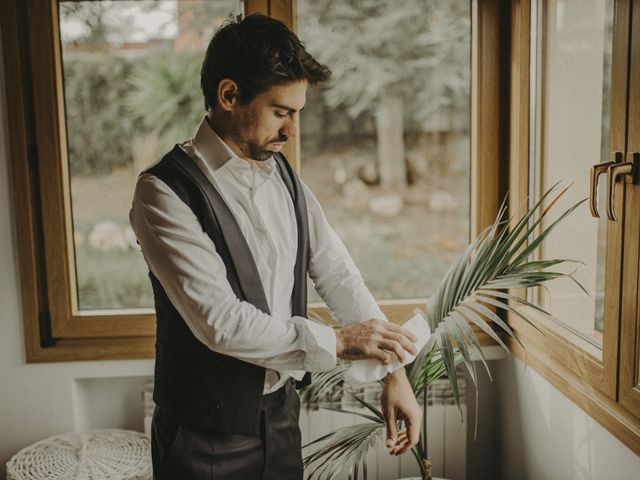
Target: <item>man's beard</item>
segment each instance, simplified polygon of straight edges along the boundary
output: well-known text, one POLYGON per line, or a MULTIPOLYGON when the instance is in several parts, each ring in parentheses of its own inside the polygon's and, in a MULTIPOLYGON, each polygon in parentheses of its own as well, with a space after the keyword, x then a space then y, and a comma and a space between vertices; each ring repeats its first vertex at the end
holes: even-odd
POLYGON ((257 144, 250 142, 245 144, 247 149, 246 153, 248 157, 254 160, 259 161, 265 161, 272 156, 274 152, 267 150, 263 147, 257 144))
POLYGON ((235 142, 247 157, 257 161, 266 161, 276 152, 266 149, 266 146, 272 143, 285 143, 289 138, 285 135, 281 135, 278 137, 271 140, 264 146, 243 138, 234 139, 235 142))

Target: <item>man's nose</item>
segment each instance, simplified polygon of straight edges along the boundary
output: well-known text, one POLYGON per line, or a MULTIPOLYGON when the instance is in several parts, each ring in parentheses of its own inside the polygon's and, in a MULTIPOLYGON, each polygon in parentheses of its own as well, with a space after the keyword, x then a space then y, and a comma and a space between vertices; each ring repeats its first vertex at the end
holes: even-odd
POLYGON ((279 133, 282 135, 289 137, 295 137, 297 133, 297 130, 296 119, 291 119, 282 127, 279 133))

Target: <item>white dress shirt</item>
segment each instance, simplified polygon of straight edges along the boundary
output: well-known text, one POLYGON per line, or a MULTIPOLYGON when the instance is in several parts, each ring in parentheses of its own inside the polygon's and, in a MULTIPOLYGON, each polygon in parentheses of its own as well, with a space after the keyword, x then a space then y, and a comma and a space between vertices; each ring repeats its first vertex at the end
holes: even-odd
MULTIPOLYGON (((238 299, 228 282, 224 263, 193 212, 163 181, 148 173, 138 177, 129 218, 147 264, 196 338, 212 350, 266 368, 264 393, 270 393, 281 387, 289 377, 301 379, 305 371, 321 371, 333 368, 336 362, 336 338, 332 328, 303 317, 292 316, 291 301, 298 240, 294 204, 273 158, 260 162, 240 159, 218 136, 204 118, 195 136, 180 146, 193 160, 225 200, 248 243, 259 273, 270 310, 269 316, 248 302, 238 299)), ((303 183, 308 212, 310 241, 309 275, 317 291, 340 322, 348 324, 376 318, 385 319, 344 245, 329 224, 317 200, 307 186, 303 183)))

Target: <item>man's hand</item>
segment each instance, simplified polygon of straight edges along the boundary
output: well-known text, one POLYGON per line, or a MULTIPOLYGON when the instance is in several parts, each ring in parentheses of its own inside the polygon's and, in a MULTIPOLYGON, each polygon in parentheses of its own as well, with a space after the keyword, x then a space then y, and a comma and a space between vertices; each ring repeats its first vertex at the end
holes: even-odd
POLYGON ((417 356, 417 350, 414 344, 417 340, 413 334, 404 328, 396 324, 378 319, 373 319, 368 321, 350 325, 336 330, 337 350, 337 357, 346 360, 377 359, 387 365, 392 359, 392 355, 396 356, 401 363, 404 359, 407 352, 417 356))
POLYGON ((383 413, 387 427, 387 446, 391 455, 399 455, 406 452, 417 443, 419 438, 423 413, 415 397, 403 367, 385 377, 381 401, 383 413), (397 420, 404 420, 407 430, 397 433, 397 420))

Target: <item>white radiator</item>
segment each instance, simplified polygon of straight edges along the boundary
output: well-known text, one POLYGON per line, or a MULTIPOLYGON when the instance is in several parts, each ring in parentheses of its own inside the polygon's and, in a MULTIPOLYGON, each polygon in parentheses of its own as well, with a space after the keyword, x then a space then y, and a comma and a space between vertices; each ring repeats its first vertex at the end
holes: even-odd
MULTIPOLYGON (((433 466, 432 474, 436 477, 443 477, 449 480, 464 480, 466 476, 466 454, 467 426, 461 422, 460 415, 447 379, 442 379, 431 385, 428 398, 429 404, 427 412, 429 453, 433 466)), ((406 477, 418 477, 420 472, 414 456, 409 452, 399 457, 389 455, 384 445, 385 440, 384 433, 375 449, 369 455, 367 462, 368 480, 394 480, 406 477)), ((341 427, 364 422, 367 419, 354 415, 344 414, 320 408, 316 410, 305 411, 303 407, 300 420, 303 445, 341 427)), ((341 399, 335 398, 327 406, 341 406, 346 409, 368 413, 365 409, 359 407, 350 396, 345 395, 341 399)), ((372 385, 364 394, 367 401, 379 404, 380 389, 372 385)), ((459 377, 463 419, 467 418, 464 378, 459 377)), ((350 480, 349 472, 343 471, 335 480, 350 480)))

